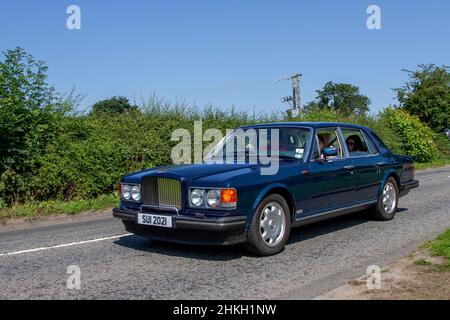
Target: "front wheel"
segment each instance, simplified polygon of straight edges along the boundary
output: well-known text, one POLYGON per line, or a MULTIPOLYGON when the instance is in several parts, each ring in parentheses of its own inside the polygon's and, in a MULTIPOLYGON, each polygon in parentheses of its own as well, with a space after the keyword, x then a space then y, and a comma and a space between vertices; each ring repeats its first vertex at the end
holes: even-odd
POLYGON ((389 177, 383 187, 382 193, 380 197, 376 206, 371 209, 371 213, 374 218, 378 220, 382 220, 385 221, 393 219, 397 211, 398 205, 398 187, 396 181, 393 177, 389 177))
POLYGON ((265 198, 260 204, 256 210, 247 234, 247 239, 246 248, 251 252, 262 256, 266 256, 276 254, 283 250, 289 238, 291 223, 290 213, 288 205, 285 199, 281 196, 277 194, 272 194, 265 198))

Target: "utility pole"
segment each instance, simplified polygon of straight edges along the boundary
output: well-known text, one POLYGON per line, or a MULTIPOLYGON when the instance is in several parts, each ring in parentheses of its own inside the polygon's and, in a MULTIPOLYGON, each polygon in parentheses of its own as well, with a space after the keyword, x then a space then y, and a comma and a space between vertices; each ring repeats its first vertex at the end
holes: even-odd
POLYGON ((292 110, 293 109, 298 114, 300 114, 301 105, 300 94, 300 78, 303 74, 298 73, 288 77, 281 78, 280 81, 284 81, 288 80, 292 81, 292 96, 289 96, 282 98, 282 102, 288 102, 288 103, 292 102, 293 104, 292 110))

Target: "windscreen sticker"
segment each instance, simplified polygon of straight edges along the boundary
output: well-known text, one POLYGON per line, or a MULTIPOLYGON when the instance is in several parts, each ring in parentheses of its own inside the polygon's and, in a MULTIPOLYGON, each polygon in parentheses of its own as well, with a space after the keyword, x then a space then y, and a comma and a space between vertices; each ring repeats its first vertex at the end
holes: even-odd
POLYGON ((302 158, 304 151, 304 149, 302 148, 297 148, 296 150, 295 157, 298 158, 302 158))

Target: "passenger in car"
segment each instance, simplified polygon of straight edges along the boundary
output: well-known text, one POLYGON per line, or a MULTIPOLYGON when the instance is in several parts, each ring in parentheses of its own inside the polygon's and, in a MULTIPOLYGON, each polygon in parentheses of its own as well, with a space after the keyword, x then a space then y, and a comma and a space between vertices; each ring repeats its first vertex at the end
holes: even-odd
POLYGON ((364 150, 362 142, 359 136, 357 135, 350 135, 346 140, 346 142, 349 152, 363 152, 367 150, 364 150))
POLYGON ((322 151, 324 147, 324 140, 323 136, 318 136, 319 144, 320 153, 322 153, 322 151))

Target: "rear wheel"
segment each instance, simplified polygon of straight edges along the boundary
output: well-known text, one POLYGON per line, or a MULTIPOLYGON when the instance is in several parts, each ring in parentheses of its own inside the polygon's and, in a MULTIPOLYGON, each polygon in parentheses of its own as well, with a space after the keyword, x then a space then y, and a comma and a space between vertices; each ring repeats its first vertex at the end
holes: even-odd
POLYGON ((398 205, 398 187, 396 181, 393 177, 389 177, 385 183, 383 187, 382 193, 380 197, 376 206, 371 209, 371 214, 375 219, 380 220, 384 220, 384 221, 393 219, 397 211, 398 205))
POLYGON ((247 250, 253 253, 264 256, 271 255, 281 252, 284 248, 288 240, 291 226, 290 212, 286 200, 281 196, 277 194, 273 194, 266 197, 260 204, 256 210, 247 234, 247 241, 246 246, 247 250))

